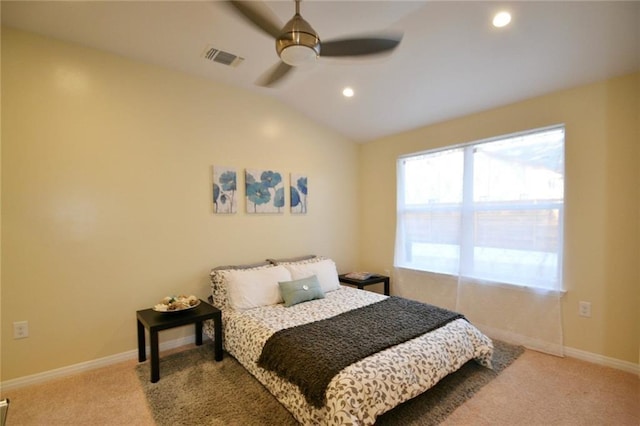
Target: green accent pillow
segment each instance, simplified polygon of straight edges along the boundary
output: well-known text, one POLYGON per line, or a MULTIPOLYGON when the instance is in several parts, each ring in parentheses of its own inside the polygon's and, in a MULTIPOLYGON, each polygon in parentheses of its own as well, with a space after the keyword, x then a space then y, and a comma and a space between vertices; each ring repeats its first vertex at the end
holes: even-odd
POLYGON ((288 307, 307 301, 325 298, 324 293, 315 274, 312 276, 296 280, 283 282, 279 282, 280 291, 286 307, 288 307))

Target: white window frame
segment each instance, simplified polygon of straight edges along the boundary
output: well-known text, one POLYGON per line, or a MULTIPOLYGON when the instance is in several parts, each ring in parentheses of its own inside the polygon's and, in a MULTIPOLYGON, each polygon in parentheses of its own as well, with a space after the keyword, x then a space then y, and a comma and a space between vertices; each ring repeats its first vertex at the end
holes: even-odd
MULTIPOLYGON (((516 203, 512 201, 485 203, 474 201, 473 190, 473 159, 476 148, 491 143, 561 130, 563 134, 562 157, 562 181, 564 182, 564 150, 566 137, 564 125, 556 125, 443 148, 405 155, 398 158, 397 167, 397 221, 395 263, 396 267, 469 277, 475 280, 562 291, 562 279, 564 200, 564 184, 561 199, 527 201, 516 203), (557 219, 557 246, 552 256, 540 254, 541 262, 545 270, 540 279, 532 278, 525 280, 514 279, 504 280, 498 272, 493 277, 491 272, 478 272, 474 262, 475 251, 482 252, 482 248, 472 241, 477 230, 474 224, 478 212, 518 211, 516 210, 543 211, 552 212, 557 219), (423 156, 446 153, 453 150, 462 150, 464 158, 461 199, 459 203, 438 203, 431 205, 427 203, 408 205, 404 200, 405 190, 404 162, 423 156), (423 213, 427 216, 437 211, 460 211, 460 229, 457 243, 441 245, 442 249, 438 249, 438 244, 427 243, 432 257, 435 252, 443 259, 441 268, 432 264, 427 268, 412 258, 411 251, 416 242, 408 238, 405 231, 405 222, 410 214, 423 213), (450 261, 444 260, 449 255, 450 261), (457 246, 457 252, 453 246, 457 246)), ((520 253, 526 252, 534 258, 539 253, 532 250, 521 250, 520 253)), ((495 249, 484 248, 487 252, 495 249)), ((513 256, 519 254, 515 249, 513 256)))

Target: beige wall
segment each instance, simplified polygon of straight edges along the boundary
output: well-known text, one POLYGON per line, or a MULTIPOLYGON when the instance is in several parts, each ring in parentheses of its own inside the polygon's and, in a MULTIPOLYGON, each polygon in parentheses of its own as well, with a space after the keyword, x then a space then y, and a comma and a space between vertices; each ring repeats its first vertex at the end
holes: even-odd
MULTIPOLYGON (((566 123, 565 264, 564 281, 567 292, 563 300, 563 319, 565 346, 637 364, 640 339, 640 193, 640 142, 639 131, 640 73, 604 82, 548 95, 515 104, 381 139, 360 147, 360 181, 362 209, 360 213, 360 258, 363 269, 383 270, 392 268, 395 227, 395 165, 398 155, 561 123, 566 123), (578 317, 578 301, 590 301, 592 305, 592 319, 578 317)), ((407 290, 415 295, 426 291, 417 288, 407 290)))
MULTIPOLYGON (((212 266, 311 253, 323 254, 335 259, 341 272, 357 267, 357 247, 349 243, 357 240, 357 146, 272 99, 98 51, 49 40, 18 31, 2 29, 2 47, 2 381, 136 349, 135 311, 152 305, 165 295, 188 292, 204 298, 209 294, 208 272, 212 266), (238 214, 226 216, 212 214, 212 165, 235 166, 240 173, 246 168, 272 168, 282 172, 288 186, 289 172, 305 172, 309 178, 310 197, 308 215, 247 215, 241 201, 238 214), (18 340, 12 339, 12 321, 29 320, 30 338, 18 340)), ((161 333, 160 342, 193 334, 192 327, 161 333)))

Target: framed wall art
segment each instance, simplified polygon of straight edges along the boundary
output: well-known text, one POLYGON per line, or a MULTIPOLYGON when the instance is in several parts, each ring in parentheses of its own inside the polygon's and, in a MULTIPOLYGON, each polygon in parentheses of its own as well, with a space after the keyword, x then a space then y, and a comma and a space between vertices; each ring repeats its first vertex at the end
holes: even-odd
POLYGON ((247 213, 282 213, 285 205, 284 184, 281 173, 270 170, 245 169, 246 209, 247 213))
POLYGON ((307 214, 308 187, 308 180, 306 175, 290 173, 290 196, 291 214, 307 214))
POLYGON ((232 214, 237 212, 237 173, 235 168, 232 168, 213 165, 213 193, 214 213, 221 214, 232 214))

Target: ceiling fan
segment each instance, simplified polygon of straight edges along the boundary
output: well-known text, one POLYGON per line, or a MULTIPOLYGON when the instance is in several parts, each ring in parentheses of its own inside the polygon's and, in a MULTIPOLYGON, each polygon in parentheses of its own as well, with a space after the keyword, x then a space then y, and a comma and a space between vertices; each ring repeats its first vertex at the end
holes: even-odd
POLYGON ((319 57, 355 57, 378 54, 391 51, 397 47, 402 38, 401 34, 390 35, 361 38, 345 38, 321 42, 317 33, 307 21, 303 19, 300 13, 300 0, 295 0, 295 14, 283 27, 263 3, 230 0, 229 4, 243 17, 259 29, 275 39, 276 45, 276 51, 281 60, 260 79, 259 85, 268 87, 273 85, 284 77, 295 67, 315 61, 319 57))

